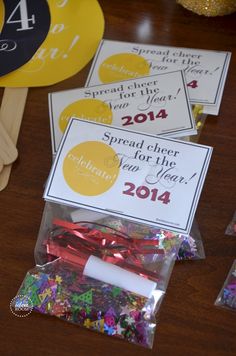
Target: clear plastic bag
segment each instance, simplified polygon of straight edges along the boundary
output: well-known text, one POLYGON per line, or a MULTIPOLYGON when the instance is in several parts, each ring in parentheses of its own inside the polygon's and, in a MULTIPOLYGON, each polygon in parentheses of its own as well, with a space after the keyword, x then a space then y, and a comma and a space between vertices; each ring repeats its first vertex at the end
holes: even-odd
POLYGON ((28 272, 18 292, 22 296, 32 301, 33 309, 41 313, 52 315, 69 322, 141 345, 148 348, 152 347, 156 324, 156 317, 167 288, 168 283, 183 237, 173 232, 162 232, 158 229, 140 224, 135 224, 129 221, 109 216, 103 214, 56 204, 46 203, 35 251, 36 267, 28 272))
POLYGON ((218 306, 230 309, 236 311, 236 259, 235 259, 226 279, 222 288, 215 302, 215 305, 218 306))
POLYGON ((236 236, 236 212, 235 210, 233 217, 231 221, 228 225, 226 229, 225 234, 231 236, 236 236))
POLYGON ((206 120, 207 116, 207 114, 203 113, 203 106, 199 104, 194 104, 196 105, 192 105, 192 110, 196 125, 197 133, 196 135, 186 136, 182 137, 181 139, 185 141, 190 142, 198 143, 200 136, 206 120))
POLYGON ((37 266, 28 272, 18 292, 19 295, 27 297, 32 303, 34 310, 44 314, 52 315, 69 322, 112 336, 124 339, 131 342, 150 348, 152 347, 156 324, 155 315, 158 310, 165 292, 157 289, 150 298, 144 297, 112 285, 85 276, 73 265, 58 259, 42 266, 37 266))
POLYGON ((192 108, 194 119, 195 117, 196 126, 197 130, 197 134, 198 135, 190 136, 190 141, 193 142, 198 142, 199 140, 200 135, 205 123, 206 117, 207 119, 207 114, 204 114, 203 111, 203 106, 199 104, 194 104, 192 108))
POLYGON ((204 247, 203 244, 199 228, 197 223, 195 219, 194 219, 191 230, 189 235, 184 235, 182 243, 181 243, 179 251, 177 256, 177 260, 191 260, 204 259, 205 257, 204 247))

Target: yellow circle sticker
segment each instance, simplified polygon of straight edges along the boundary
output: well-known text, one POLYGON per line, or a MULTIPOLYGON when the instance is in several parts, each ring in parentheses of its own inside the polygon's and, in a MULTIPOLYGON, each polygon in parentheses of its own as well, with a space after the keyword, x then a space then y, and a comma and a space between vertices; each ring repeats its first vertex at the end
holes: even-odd
POLYGON ((64 132, 70 118, 73 117, 106 124, 112 124, 112 112, 109 106, 104 102, 100 100, 96 99, 81 99, 67 106, 62 112, 59 119, 59 126, 62 132, 64 132))
POLYGON ((124 80, 126 80, 149 75, 150 71, 150 67, 146 59, 139 55, 128 53, 119 53, 121 54, 116 54, 106 58, 100 66, 98 72, 99 77, 102 83, 109 83, 124 80))
POLYGON ((82 195, 89 196, 94 196, 99 195, 109 190, 114 184, 119 174, 119 161, 114 159, 117 155, 113 148, 103 143, 96 141, 86 141, 72 148, 65 157, 63 164, 63 174, 66 182, 72 190, 82 195), (117 162, 117 164, 110 165, 106 164, 109 159, 117 162))

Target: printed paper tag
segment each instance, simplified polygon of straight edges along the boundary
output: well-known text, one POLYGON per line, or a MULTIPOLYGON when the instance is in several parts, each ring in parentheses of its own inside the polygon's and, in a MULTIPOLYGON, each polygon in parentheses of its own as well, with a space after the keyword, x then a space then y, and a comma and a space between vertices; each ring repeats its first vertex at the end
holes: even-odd
POLYGON ((70 90, 49 94, 50 117, 53 155, 55 154, 65 129, 69 120, 72 116, 84 119, 142 132, 162 135, 172 137, 181 137, 189 135, 196 134, 195 124, 188 98, 183 71, 175 71, 168 73, 145 77, 109 84, 70 90))
POLYGON ((170 70, 181 69, 185 71, 186 79, 191 103, 195 103, 204 105, 204 112, 217 115, 219 110, 230 59, 230 52, 215 51, 151 45, 104 40, 101 42, 91 68, 86 84, 86 86, 97 85, 102 83, 106 83, 155 74, 159 74, 170 70))
POLYGON ((211 147, 139 133, 89 121, 78 120, 73 118, 69 123, 59 148, 45 189, 44 198, 51 201, 108 213, 136 221, 184 233, 189 233, 208 167, 212 151, 211 147))

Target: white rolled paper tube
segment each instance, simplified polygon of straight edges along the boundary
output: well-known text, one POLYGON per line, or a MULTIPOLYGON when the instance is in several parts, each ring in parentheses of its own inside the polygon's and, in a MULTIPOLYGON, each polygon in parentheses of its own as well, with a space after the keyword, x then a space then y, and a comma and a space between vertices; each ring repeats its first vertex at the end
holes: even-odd
POLYGON ((92 222, 102 219, 108 216, 109 215, 101 213, 94 211, 90 211, 82 209, 77 209, 70 213, 73 223, 74 222, 83 221, 87 221, 92 222))
POLYGON ((88 260, 85 266, 83 273, 84 275, 121 288, 148 298, 152 295, 153 290, 155 290, 157 285, 156 283, 150 280, 133 273, 113 264, 106 262, 95 256, 91 255, 88 260))

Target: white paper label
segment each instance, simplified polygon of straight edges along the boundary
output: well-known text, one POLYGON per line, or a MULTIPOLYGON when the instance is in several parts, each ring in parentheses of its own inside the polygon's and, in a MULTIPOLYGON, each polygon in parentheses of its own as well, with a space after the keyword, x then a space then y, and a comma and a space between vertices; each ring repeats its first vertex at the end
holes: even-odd
POLYGON ((211 147, 139 133, 92 122, 72 119, 63 138, 54 162, 47 184, 44 195, 45 199, 55 202, 72 205, 127 218, 136 221, 161 227, 170 230, 178 231, 182 233, 189 233, 208 167, 212 151, 211 147))
POLYGON ((49 95, 51 125, 51 131, 53 152, 55 155, 64 131, 69 120, 72 116, 127 129, 171 137, 181 137, 189 135, 196 134, 195 122, 189 101, 184 75, 181 70, 157 75, 139 78, 110 84, 95 86, 88 88, 82 88, 53 93, 49 95))
POLYGON ((125 79, 162 73, 170 70, 181 69, 185 71, 186 79, 191 103, 196 103, 204 105, 206 113, 211 112, 217 115, 219 110, 221 100, 228 69, 231 53, 229 52, 194 49, 175 47, 161 46, 122 42, 117 41, 103 40, 98 49, 87 80, 86 86, 96 85, 125 79))

